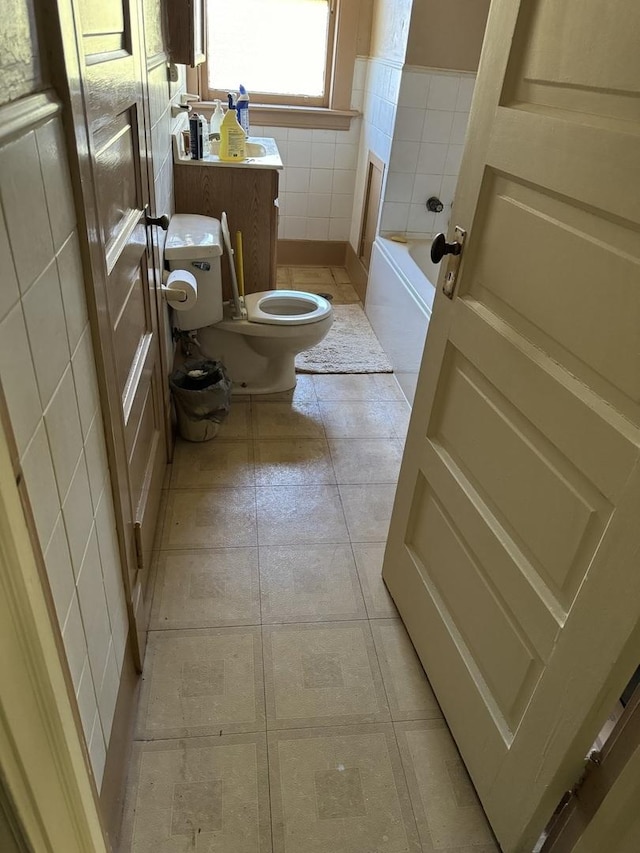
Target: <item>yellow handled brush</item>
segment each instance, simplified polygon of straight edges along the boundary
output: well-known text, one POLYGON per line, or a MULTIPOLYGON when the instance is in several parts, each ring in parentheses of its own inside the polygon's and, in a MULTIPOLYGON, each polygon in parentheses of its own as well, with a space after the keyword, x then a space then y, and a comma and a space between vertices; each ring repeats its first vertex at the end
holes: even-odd
POLYGON ((242 235, 242 231, 236 231, 236 257, 237 275, 239 291, 239 295, 242 300, 244 300, 245 291, 244 284, 243 250, 242 235))

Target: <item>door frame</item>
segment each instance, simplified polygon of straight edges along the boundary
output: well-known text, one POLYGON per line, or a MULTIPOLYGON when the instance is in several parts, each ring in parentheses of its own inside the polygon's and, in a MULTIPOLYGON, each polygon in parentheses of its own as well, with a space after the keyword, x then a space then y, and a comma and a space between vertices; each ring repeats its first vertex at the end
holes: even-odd
POLYGON ((31 535, 28 520, 29 504, 20 470, 11 451, 12 437, 6 426, 6 419, 0 418, 0 631, 3 653, 0 657, 0 763, 6 792, 31 849, 63 851, 67 853, 107 853, 110 849, 104 833, 97 792, 81 730, 79 714, 65 660, 62 640, 50 599, 43 560, 35 533, 31 535))

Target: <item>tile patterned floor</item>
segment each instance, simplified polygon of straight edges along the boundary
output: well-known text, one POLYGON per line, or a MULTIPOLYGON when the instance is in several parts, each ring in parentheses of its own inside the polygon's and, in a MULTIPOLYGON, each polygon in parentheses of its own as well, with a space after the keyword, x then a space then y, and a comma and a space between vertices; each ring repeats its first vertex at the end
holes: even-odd
MULTIPOLYGON (((428 683, 379 573, 409 412, 393 376, 386 376, 301 376, 294 393, 234 402, 229 418, 214 441, 196 446, 179 441, 168 479, 149 640, 123 825, 121 853, 182 853, 187 850, 226 853, 489 853, 498 851, 428 683)), ((319 271, 317 288, 330 286, 325 271, 319 271)))

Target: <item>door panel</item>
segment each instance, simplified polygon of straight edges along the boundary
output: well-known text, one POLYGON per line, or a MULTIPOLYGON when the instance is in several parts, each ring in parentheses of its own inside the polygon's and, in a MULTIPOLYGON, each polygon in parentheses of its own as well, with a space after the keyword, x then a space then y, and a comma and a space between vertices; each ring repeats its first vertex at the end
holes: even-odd
POLYGON ((635 517, 640 507, 640 170, 637 142, 640 135, 640 55, 636 49, 640 10, 631 2, 621 2, 616 22, 603 24, 607 4, 600 0, 587 11, 577 1, 554 5, 540 0, 495 0, 491 11, 452 222, 469 231, 453 300, 439 290, 427 339, 382 573, 430 678, 503 850, 528 852, 561 795, 580 777, 585 754, 609 708, 637 663, 640 587, 637 569, 640 535, 635 517), (615 61, 599 42, 603 25, 605 44, 615 45, 615 61), (591 56, 584 46, 598 43, 591 56))
POLYGON ((150 206, 150 142, 145 113, 146 69, 144 62, 141 0, 109 0, 105 3, 77 0, 73 6, 76 29, 81 35, 80 66, 74 70, 73 46, 68 26, 63 26, 68 79, 81 79, 83 89, 72 99, 95 289, 95 306, 108 415, 112 475, 116 485, 116 513, 125 573, 125 584, 138 666, 142 665, 148 612, 147 579, 166 457, 158 331, 156 282, 162 280, 155 268, 151 236, 145 222, 145 210, 150 206))

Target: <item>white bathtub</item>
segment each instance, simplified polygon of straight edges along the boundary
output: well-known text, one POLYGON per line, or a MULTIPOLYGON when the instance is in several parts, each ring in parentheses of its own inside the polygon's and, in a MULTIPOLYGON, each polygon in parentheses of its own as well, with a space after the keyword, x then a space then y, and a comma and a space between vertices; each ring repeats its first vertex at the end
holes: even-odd
POLYGON ((376 334, 392 365, 397 378, 408 400, 412 403, 434 297, 439 267, 432 263, 429 253, 431 240, 411 241, 406 244, 398 243, 382 237, 377 237, 373 247, 365 304, 365 311, 376 334))

